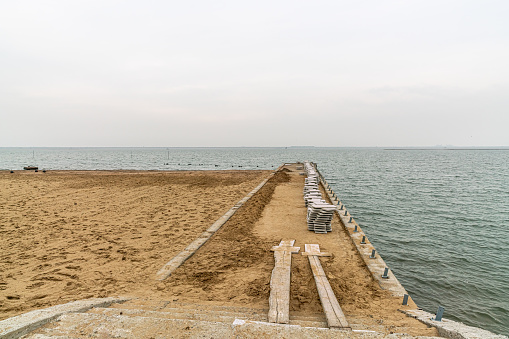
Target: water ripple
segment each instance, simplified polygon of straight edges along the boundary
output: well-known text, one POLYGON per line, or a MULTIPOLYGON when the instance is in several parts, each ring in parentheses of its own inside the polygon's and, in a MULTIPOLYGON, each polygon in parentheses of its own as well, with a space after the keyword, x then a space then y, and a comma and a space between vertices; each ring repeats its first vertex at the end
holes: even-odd
POLYGON ((315 148, 311 149, 285 148, 107 148, 0 148, 0 169, 20 169, 30 163, 48 169, 123 169, 164 170, 273 169, 282 163, 307 160, 317 162, 320 170, 367 234, 377 249, 419 306, 430 312, 435 312, 439 304, 444 306, 446 317, 509 336, 509 151, 449 151, 437 150, 387 151, 380 149, 315 148))

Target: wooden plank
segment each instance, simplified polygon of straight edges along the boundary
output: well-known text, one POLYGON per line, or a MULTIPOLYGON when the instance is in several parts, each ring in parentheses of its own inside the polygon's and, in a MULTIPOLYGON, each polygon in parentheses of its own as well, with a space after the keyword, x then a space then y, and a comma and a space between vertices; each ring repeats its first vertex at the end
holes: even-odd
POLYGON ((334 294, 329 282, 327 278, 324 278, 324 282, 326 290, 329 296, 329 299, 331 303, 334 313, 337 318, 339 322, 339 323, 338 327, 343 328, 350 328, 350 327, 346 318, 337 299, 334 294))
POLYGON ((305 252, 303 252, 300 254, 307 256, 311 255, 320 256, 331 256, 331 254, 327 252, 320 252, 320 249, 318 244, 305 244, 305 252))
POLYGON ((269 307, 268 318, 269 322, 276 323, 288 323, 289 321, 290 280, 291 274, 291 257, 292 253, 297 253, 301 249, 298 247, 292 247, 296 240, 285 240, 280 242, 280 245, 272 248, 272 251, 274 251, 275 265, 272 271, 270 286, 269 307))
MULTIPOLYGON (((280 298, 281 290, 281 277, 282 273, 277 265, 273 268, 270 284, 269 308, 268 317, 268 321, 272 323, 277 323, 278 319, 278 308, 279 304, 278 302, 280 298)), ((282 253, 280 252, 275 252, 276 262, 280 261, 277 257, 282 253)))
POLYGON ((315 280, 318 292, 324 313, 326 317, 327 323, 329 327, 343 327, 340 322, 338 318, 337 318, 325 286, 323 282, 323 277, 315 276, 315 280))
POLYGON ((322 267, 318 256, 314 255, 308 255, 308 258, 310 265, 316 284, 321 303, 327 320, 328 326, 330 327, 346 329, 350 329, 350 328, 342 310, 322 267))
POLYGON ((305 244, 305 251, 309 253, 320 253, 320 249, 318 244, 305 244))

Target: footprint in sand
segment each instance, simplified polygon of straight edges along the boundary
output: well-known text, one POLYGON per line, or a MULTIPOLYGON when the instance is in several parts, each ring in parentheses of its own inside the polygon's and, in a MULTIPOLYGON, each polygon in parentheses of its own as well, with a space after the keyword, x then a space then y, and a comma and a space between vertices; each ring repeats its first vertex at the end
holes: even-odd
POLYGON ((11 300, 19 300, 20 298, 20 296, 18 295, 13 295, 9 296, 6 296, 6 299, 11 300))
POLYGON ((38 288, 44 285, 45 283, 41 281, 30 285, 25 288, 27 289, 33 289, 38 288))

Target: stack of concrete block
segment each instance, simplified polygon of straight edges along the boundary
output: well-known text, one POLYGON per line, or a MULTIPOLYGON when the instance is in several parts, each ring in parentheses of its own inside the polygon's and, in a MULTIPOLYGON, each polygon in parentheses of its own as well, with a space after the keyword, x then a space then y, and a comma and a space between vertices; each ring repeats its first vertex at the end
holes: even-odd
POLYGON ((316 200, 321 200, 321 194, 319 188, 319 178, 318 174, 313 166, 309 162, 305 162, 304 167, 306 171, 307 177, 305 180, 304 190, 303 192, 306 205, 307 207, 311 201, 316 200))
POLYGON ((304 191, 303 192, 306 206, 310 206, 309 205, 312 201, 319 200, 319 202, 322 198, 321 193, 319 189, 318 182, 315 178, 309 178, 309 177, 305 179, 304 191))
POLYGON ((314 231, 316 233, 322 233, 324 234, 332 231, 331 223, 336 207, 333 205, 322 202, 313 202, 308 209, 307 221, 308 225, 308 230, 314 231))
POLYGON ((313 231, 316 233, 326 233, 332 231, 331 224, 334 211, 336 208, 335 206, 327 203, 322 197, 319 187, 320 178, 314 167, 308 161, 303 164, 307 174, 304 187, 304 197, 305 203, 308 208, 307 218, 308 230, 313 231))

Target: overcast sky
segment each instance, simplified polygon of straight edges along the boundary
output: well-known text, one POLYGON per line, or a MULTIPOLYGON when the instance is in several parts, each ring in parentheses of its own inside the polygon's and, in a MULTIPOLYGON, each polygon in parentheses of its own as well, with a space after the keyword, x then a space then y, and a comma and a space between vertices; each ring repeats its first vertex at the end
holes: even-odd
POLYGON ((420 1, 362 0, 336 1, 92 1, 18 1, 0 0, 0 146, 279 146, 302 145, 331 146, 494 146, 509 145, 509 1, 430 0, 420 1))

